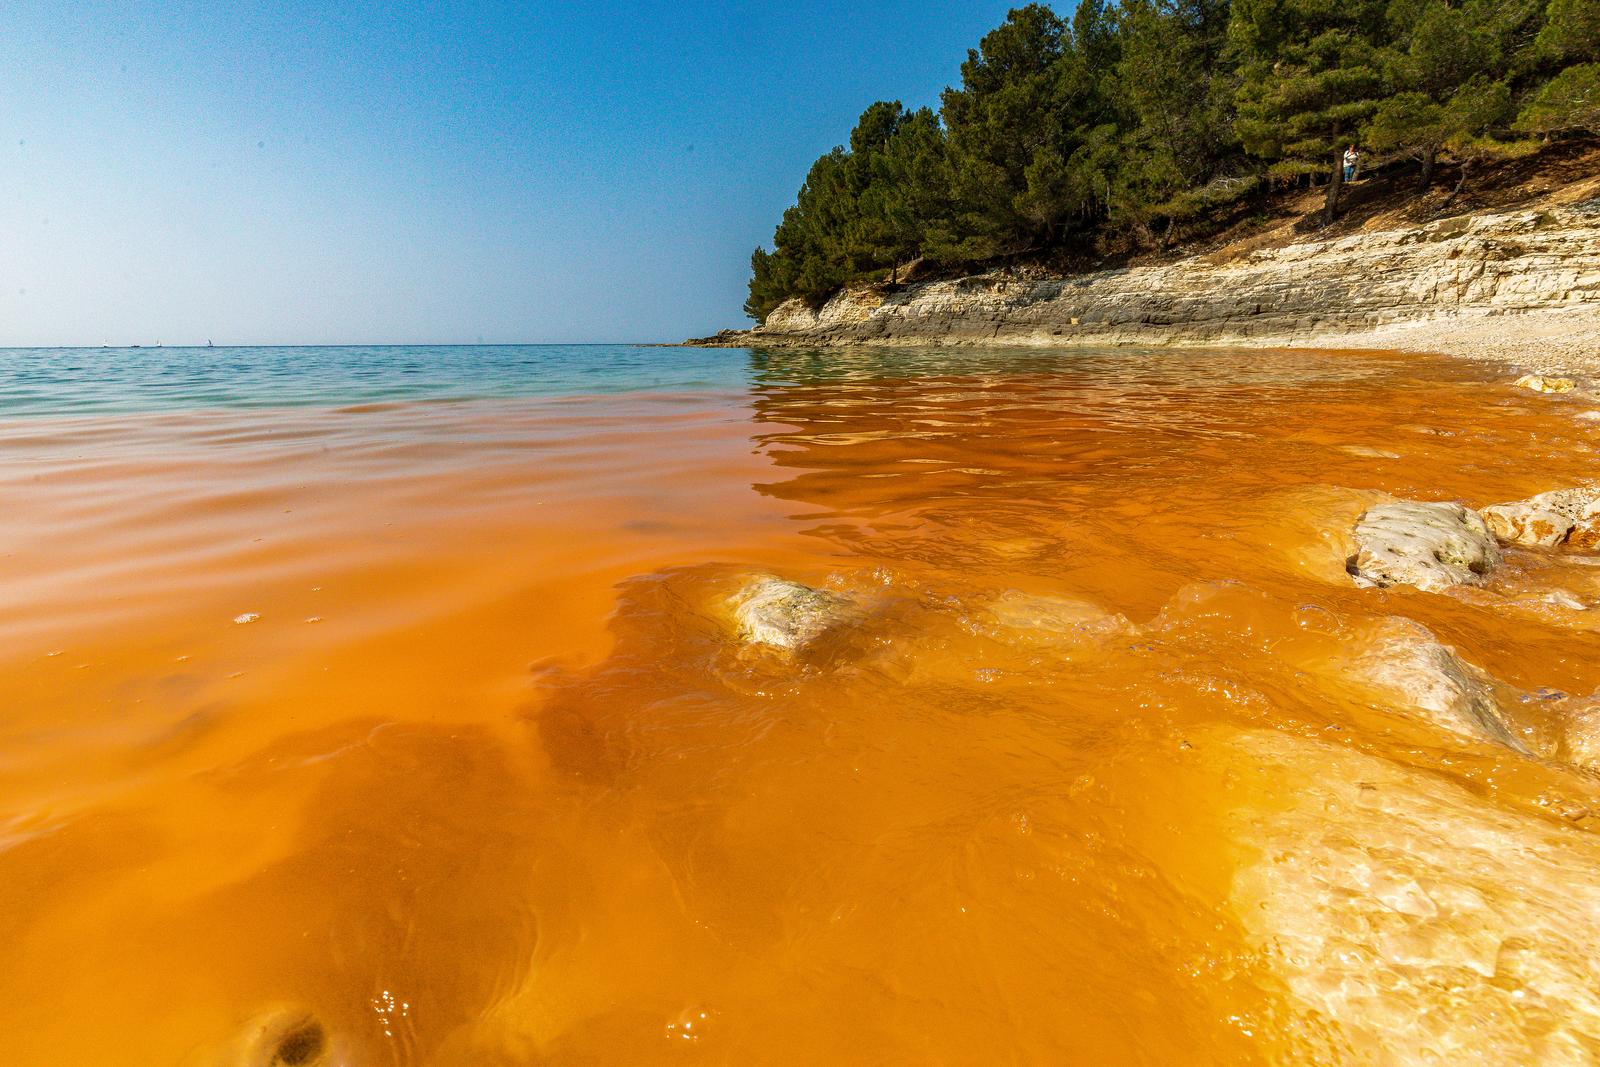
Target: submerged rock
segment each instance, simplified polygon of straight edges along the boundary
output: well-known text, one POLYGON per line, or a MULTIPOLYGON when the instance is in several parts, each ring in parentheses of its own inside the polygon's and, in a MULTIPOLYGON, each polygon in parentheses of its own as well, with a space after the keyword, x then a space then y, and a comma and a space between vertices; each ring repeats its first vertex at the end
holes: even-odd
POLYGON ((1541 594, 1538 599, 1539 603, 1571 611, 1588 611, 1588 605, 1583 601, 1565 590, 1554 590, 1541 594))
POLYGON ((1483 509, 1481 514, 1494 534, 1502 541, 1518 544, 1551 547, 1567 544, 1581 548, 1593 548, 1600 544, 1600 488, 1592 486, 1552 491, 1522 501, 1493 505, 1483 509))
POLYGON ((852 613, 853 602, 843 596, 772 576, 762 576, 749 581, 729 601, 740 639, 752 643, 785 650, 796 650, 809 644, 842 622, 852 613))
POLYGON ((1348 560, 1347 571, 1361 587, 1383 587, 1406 583, 1426 591, 1437 591, 1456 585, 1480 585, 1501 559, 1493 536, 1481 516, 1457 504, 1402 501, 1373 507, 1360 516, 1354 531, 1357 552, 1348 560))
POLYGON ((1529 374, 1518 379, 1514 384, 1519 387, 1542 393, 1565 393, 1572 392, 1576 387, 1576 383, 1573 379, 1529 374))
POLYGON ((1527 749, 1513 733, 1495 698, 1492 679, 1482 670, 1462 660, 1453 648, 1443 645, 1428 629, 1408 619, 1392 618, 1381 621, 1369 634, 1356 642, 1346 667, 1358 682, 1375 691, 1386 707, 1442 728, 1461 737, 1502 744, 1525 753, 1527 749))
POLYGON ((1593 947, 1600 942, 1600 836, 1499 803, 1435 773, 1414 770, 1350 748, 1276 733, 1250 732, 1227 741, 1229 767, 1240 779, 1227 811, 1232 835, 1248 857, 1235 872, 1229 892, 1230 908, 1285 989, 1289 1011, 1286 1036, 1302 1049, 1296 1061, 1364 1065, 1455 1064, 1589 1064, 1600 1050, 1600 970, 1593 947))
POLYGON ((1568 711, 1563 717, 1559 756, 1572 765, 1591 771, 1600 771, 1600 696, 1568 711))
POLYGON ((243 1025, 226 1044, 199 1053, 185 1062, 193 1067, 322 1067, 335 1061, 342 1062, 350 1050, 337 1048, 322 1023, 307 1013, 296 1009, 280 1008, 265 1013, 243 1025))
POLYGON ((1010 589, 996 597, 988 606, 988 614, 997 628, 991 635, 1032 644, 1067 645, 1096 644, 1115 634, 1129 632, 1132 628, 1127 618, 1088 601, 1067 597, 1026 593, 1010 589))

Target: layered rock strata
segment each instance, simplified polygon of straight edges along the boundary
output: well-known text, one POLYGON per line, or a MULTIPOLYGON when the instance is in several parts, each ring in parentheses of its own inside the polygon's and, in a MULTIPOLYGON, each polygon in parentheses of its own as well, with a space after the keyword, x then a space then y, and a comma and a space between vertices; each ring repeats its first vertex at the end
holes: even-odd
POLYGON ((1309 343, 1388 326, 1559 309, 1592 308, 1600 322, 1600 199, 1571 206, 1460 217, 1415 227, 1374 231, 1221 257, 1196 257, 1165 265, 1100 271, 1066 278, 1030 279, 1007 271, 895 288, 858 288, 839 293, 818 310, 794 299, 780 306, 755 330, 722 334, 696 343, 729 346, 948 345, 1124 345, 1309 343))

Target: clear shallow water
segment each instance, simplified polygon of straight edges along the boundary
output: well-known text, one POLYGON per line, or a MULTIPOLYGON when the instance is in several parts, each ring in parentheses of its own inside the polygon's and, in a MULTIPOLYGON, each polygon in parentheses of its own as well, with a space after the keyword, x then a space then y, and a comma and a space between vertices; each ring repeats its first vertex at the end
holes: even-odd
POLYGON ((0 416, 230 407, 337 405, 421 399, 464 399, 532 395, 564 395, 644 390, 694 390, 731 386, 742 380, 745 361, 737 354, 717 350, 671 349, 626 345, 587 346, 519 345, 515 346, 394 346, 42 349, 0 349, 0 416))
MULTIPOLYGON (((642 392, 689 392, 742 388, 753 381, 774 384, 911 376, 988 375, 1007 378, 1073 368, 1079 373, 1128 375, 1155 383, 1180 369, 1194 380, 1247 385, 1283 371, 1248 355, 1219 360, 1217 354, 1167 353, 963 349, 843 350, 762 354, 748 351, 623 345, 512 345, 504 346, 378 346, 56 349, 0 349, 0 417, 201 409, 347 405, 412 400, 458 400, 642 392)), ((1368 373, 1363 367, 1306 365, 1300 377, 1326 379, 1368 373)))
POLYGON ((1489 587, 1459 597, 1354 588, 1340 534, 1384 494, 1489 504, 1596 477, 1584 401, 1516 390, 1490 369, 1440 359, 1298 352, 711 351, 604 348, 245 350, 219 366, 141 349, 113 388, 89 352, 12 361, 12 385, 42 365, 56 377, 0 417, 0 1024, 9 1065, 376 1065, 972 1063, 1228 1064, 1385 1062, 1384 1049, 1473 1049, 1461 1063, 1582 1062, 1600 1043, 1592 945, 1600 941, 1600 781, 1568 764, 1453 735, 1363 670, 1420 625, 1495 678, 1495 701, 1538 751, 1600 685, 1596 611, 1550 605, 1551 589, 1600 606, 1600 567, 1550 553, 1514 550, 1489 587), (727 599, 757 572, 830 587, 862 608, 849 624, 792 657, 739 642, 727 599))

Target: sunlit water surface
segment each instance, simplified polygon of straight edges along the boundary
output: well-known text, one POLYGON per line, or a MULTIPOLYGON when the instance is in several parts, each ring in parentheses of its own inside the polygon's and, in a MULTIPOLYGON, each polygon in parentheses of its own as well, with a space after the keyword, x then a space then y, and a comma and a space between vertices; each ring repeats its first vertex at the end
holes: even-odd
MULTIPOLYGON (((1362 628, 1394 615, 1417 621, 1520 693, 1590 694, 1600 683, 1593 628, 1581 613, 1520 606, 1521 589, 1565 563, 1513 552, 1500 584, 1474 598, 1354 589, 1334 535, 1381 493, 1482 505, 1595 478, 1592 430, 1579 401, 1517 392, 1497 370, 1427 357, 1299 352, 778 353, 526 348, 10 352, 0 364, 0 1025, 7 1064, 1237 1063, 1294 1061, 1359 1041, 1309 1012, 1241 886, 1259 884, 1258 826, 1294 827, 1300 791, 1420 773, 1496 815, 1587 839, 1595 792, 1583 774, 1443 735, 1376 703, 1333 665, 1362 628), (860 621, 797 657, 739 648, 720 605, 750 572, 835 586, 871 607, 860 621), (1108 619, 1092 640, 1031 627, 1014 607, 1030 595, 1070 598, 1108 619)), ((1354 822, 1319 847, 1376 855, 1354 822)))

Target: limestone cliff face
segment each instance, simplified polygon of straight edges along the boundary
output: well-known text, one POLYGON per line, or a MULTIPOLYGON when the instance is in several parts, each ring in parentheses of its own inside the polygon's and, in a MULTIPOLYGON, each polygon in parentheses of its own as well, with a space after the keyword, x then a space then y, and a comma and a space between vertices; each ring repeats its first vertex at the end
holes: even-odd
POLYGON ((857 289, 838 294, 819 310, 793 300, 779 307, 755 331, 721 334, 712 344, 814 346, 859 344, 1158 345, 1167 344, 1298 343, 1403 323, 1587 306, 1600 315, 1600 198, 1573 206, 1461 217, 1411 228, 1379 230, 1219 258, 1198 257, 1167 265, 1111 270, 1042 281, 999 272, 955 280, 911 285, 892 291, 857 289))

